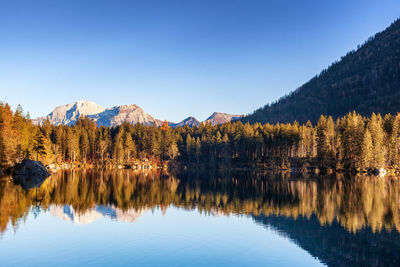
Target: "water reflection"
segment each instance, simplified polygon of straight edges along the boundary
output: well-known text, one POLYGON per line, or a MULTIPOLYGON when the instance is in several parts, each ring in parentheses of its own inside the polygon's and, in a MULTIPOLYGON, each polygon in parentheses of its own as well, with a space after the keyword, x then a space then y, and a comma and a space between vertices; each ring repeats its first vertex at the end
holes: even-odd
POLYGON ((398 266, 400 261, 400 236, 398 232, 383 230, 374 233, 369 229, 362 229, 355 233, 350 233, 336 222, 329 225, 321 225, 315 215, 308 218, 300 217, 296 219, 272 215, 267 217, 262 215, 253 217, 255 221, 267 227, 276 230, 279 234, 288 238, 323 263, 329 266, 398 266))
MULTIPOLYGON (((320 177, 314 178, 292 177, 288 174, 270 175, 240 173, 213 175, 208 174, 184 175, 165 175, 155 172, 145 174, 129 171, 98 172, 99 171, 62 172, 55 174, 44 182, 38 190, 39 205, 42 212, 48 212, 57 217, 79 224, 86 224, 103 217, 132 223, 149 210, 159 208, 165 212, 171 206, 187 209, 196 209, 200 212, 215 216, 234 214, 242 214, 252 217, 256 222, 273 229, 290 239, 326 264, 333 265, 367 264, 373 266, 383 264, 392 264, 399 261, 400 241, 399 231, 400 227, 400 182, 395 178, 357 177, 352 178, 336 177, 320 177)), ((34 190, 24 190, 9 179, 1 179, 0 184, 0 231, 5 232, 8 224, 16 226, 18 221, 26 217, 35 204, 36 196, 34 190)))
POLYGON ((109 219, 133 223, 146 212, 149 210, 145 208, 139 210, 133 209, 129 209, 124 211, 114 206, 94 205, 96 206, 83 212, 79 212, 75 210, 72 206, 66 205, 53 205, 55 204, 49 206, 49 210, 52 215, 67 221, 70 221, 77 224, 87 224, 95 221, 103 217, 109 218, 109 219))
POLYGON ((19 175, 15 174, 13 177, 13 180, 16 185, 20 185, 24 190, 28 190, 32 188, 37 188, 41 186, 48 177, 44 176, 35 176, 23 175, 19 175))
MULTIPOLYGON (((357 177, 345 179, 341 177, 300 178, 287 175, 251 175, 243 173, 232 175, 183 175, 179 176, 165 175, 156 172, 143 174, 129 171, 99 172, 95 171, 80 171, 76 172, 59 172, 44 182, 37 192, 42 210, 54 209, 67 205, 73 214, 82 214, 88 211, 103 209, 109 205, 110 213, 117 214, 159 207, 165 209, 171 205, 188 209, 195 209, 210 214, 242 214, 258 216, 281 215, 292 218, 317 216, 320 225, 330 225, 335 221, 350 232, 356 232, 367 227, 375 232, 383 229, 400 231, 400 182, 396 179, 385 179, 373 177, 357 177)), ((0 184, 0 221, 1 231, 5 231, 8 221, 14 222, 26 215, 37 199, 34 190, 24 190, 8 179, 1 179, 0 184)), ((111 218, 117 218, 115 214, 111 218)))

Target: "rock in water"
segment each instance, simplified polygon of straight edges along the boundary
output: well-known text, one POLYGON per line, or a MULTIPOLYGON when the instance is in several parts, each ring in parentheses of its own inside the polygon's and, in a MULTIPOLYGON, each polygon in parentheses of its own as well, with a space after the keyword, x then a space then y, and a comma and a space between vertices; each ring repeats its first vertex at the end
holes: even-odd
POLYGON ((41 162, 28 159, 24 159, 21 163, 16 165, 13 172, 13 178, 15 183, 21 185, 24 190, 26 190, 35 187, 39 187, 50 175, 50 174, 41 162))

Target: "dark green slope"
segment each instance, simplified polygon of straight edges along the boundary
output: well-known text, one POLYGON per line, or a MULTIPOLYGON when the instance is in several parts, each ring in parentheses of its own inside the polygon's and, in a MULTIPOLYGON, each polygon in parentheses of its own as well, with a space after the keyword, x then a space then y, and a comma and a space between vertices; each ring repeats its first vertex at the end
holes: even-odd
POLYGON ((273 104, 269 104, 242 119, 242 121, 269 123, 298 121, 304 124, 308 120, 315 123, 322 114, 337 117, 354 110, 366 116, 373 112, 383 114, 400 112, 400 18, 384 31, 377 34, 358 49, 350 52, 328 68, 289 95, 282 98, 273 104))
POLYGON ((267 216, 261 215, 252 217, 256 222, 269 228, 288 238, 317 259, 328 266, 399 266, 400 256, 399 252, 400 246, 400 235, 394 228, 391 232, 383 229, 379 232, 374 233, 368 228, 360 230, 356 233, 350 233, 342 227, 335 221, 330 225, 321 225, 315 215, 312 216, 308 219, 304 217, 298 217, 297 219, 281 216, 267 216))

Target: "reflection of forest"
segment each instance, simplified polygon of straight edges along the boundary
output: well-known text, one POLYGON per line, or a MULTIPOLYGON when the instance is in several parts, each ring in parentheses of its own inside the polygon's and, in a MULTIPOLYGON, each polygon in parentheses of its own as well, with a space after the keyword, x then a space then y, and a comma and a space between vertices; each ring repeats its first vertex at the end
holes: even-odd
POLYGON ((307 219, 302 217, 296 219, 272 215, 268 217, 261 215, 259 216, 254 216, 254 220, 259 223, 273 229, 282 235, 288 238, 302 248, 325 264, 329 266, 398 266, 400 261, 400 234, 394 230, 390 232, 385 230, 374 233, 368 229, 362 229, 353 234, 349 233, 335 221, 330 225, 321 226, 315 215, 307 219))
POLYGON ((14 185, 10 179, 0 179, 0 226, 2 232, 6 229, 8 222, 15 226, 19 219, 27 215, 33 205, 39 205, 45 211, 51 205, 69 205, 77 212, 85 212, 97 205, 112 205, 124 211, 158 207, 164 209, 170 205, 191 209, 196 208, 208 214, 246 214, 256 216, 280 215, 294 218, 303 217, 308 220, 314 214, 321 225, 339 224, 350 232, 357 232, 368 226, 374 232, 394 228, 400 231, 400 182, 395 179, 368 177, 358 177, 347 179, 325 177, 317 179, 297 179, 280 175, 251 175, 247 174, 214 176, 206 175, 189 176, 183 174, 178 177, 162 175, 156 172, 144 174, 131 171, 123 171, 103 172, 88 170, 82 171, 57 173, 44 182, 38 190, 38 200, 34 190, 23 191, 20 186, 14 185))

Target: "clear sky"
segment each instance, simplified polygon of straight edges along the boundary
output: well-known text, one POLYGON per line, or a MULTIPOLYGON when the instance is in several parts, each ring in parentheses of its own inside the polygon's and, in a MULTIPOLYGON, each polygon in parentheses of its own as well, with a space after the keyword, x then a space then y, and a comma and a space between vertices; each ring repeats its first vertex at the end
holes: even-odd
POLYGON ((105 107, 126 104, 137 104, 154 117, 178 122, 191 114, 202 121, 214 111, 238 114, 247 114, 295 89, 372 35, 384 29, 400 15, 400 0, 325 0, 276 0, 272 1, 262 0, 158 0, 129 1, 109 0, 47 0, 0 0, 0 100, 8 102, 14 109, 20 103, 33 117, 47 115, 57 106, 79 100, 89 99, 105 107))

